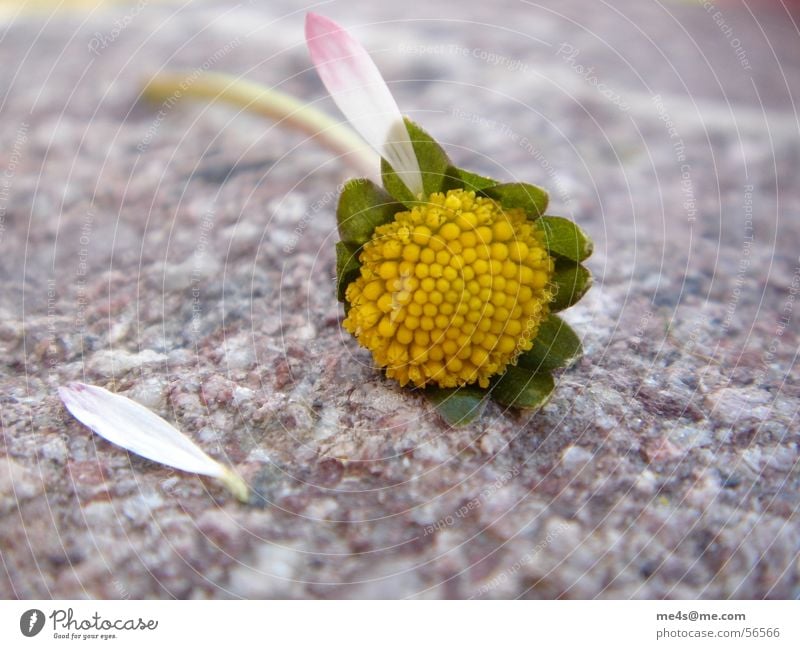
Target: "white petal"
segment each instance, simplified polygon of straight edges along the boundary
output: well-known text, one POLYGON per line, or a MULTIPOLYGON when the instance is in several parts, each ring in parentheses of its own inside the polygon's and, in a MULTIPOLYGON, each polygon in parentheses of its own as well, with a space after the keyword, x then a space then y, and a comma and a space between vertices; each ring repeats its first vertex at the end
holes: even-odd
POLYGON ((418 162, 401 114, 389 89, 375 64, 365 49, 346 31, 331 19, 309 12, 306 18, 306 38, 311 58, 321 79, 337 105, 353 127, 391 166, 415 197, 423 191, 422 179, 418 162))
POLYGON ((241 500, 246 500, 247 488, 241 478, 231 470, 210 457, 185 435, 153 412, 132 400, 99 387, 73 382, 67 386, 58 388, 59 395, 66 407, 74 417, 105 439, 145 458, 185 471, 210 476, 221 480, 241 500))

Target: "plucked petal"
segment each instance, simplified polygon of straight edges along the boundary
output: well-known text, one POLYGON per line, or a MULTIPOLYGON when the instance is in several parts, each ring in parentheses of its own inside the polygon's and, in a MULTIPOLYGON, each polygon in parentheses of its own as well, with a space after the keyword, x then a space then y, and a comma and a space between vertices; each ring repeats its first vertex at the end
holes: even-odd
POLYGON ((186 471, 222 479, 228 469, 210 457, 185 435, 150 410, 126 397, 112 393, 100 387, 74 382, 67 386, 58 388, 59 395, 69 412, 82 423, 107 440, 145 458, 186 471))
POLYGON ((399 109, 389 89, 375 64, 365 49, 342 27, 330 19, 310 12, 306 18, 306 38, 312 60, 319 75, 337 105, 356 131, 386 160, 415 196, 423 191, 422 178, 417 160, 399 109))

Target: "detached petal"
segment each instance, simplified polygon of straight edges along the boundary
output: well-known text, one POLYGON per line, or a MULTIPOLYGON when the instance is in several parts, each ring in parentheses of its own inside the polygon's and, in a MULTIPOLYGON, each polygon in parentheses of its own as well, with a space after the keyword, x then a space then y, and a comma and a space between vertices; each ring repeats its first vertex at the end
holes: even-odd
POLYGON ((129 398, 112 393, 100 387, 74 382, 67 386, 58 388, 59 395, 66 407, 75 418, 105 439, 145 458, 185 471, 213 477, 220 480, 241 500, 247 500, 247 487, 242 478, 230 469, 210 457, 185 435, 153 412, 129 398))
POLYGON ((314 13, 308 13, 305 26, 306 38, 311 58, 321 79, 337 105, 356 131, 389 163, 415 197, 423 191, 422 179, 418 162, 399 109, 389 89, 375 64, 365 49, 342 27, 330 19, 314 13))

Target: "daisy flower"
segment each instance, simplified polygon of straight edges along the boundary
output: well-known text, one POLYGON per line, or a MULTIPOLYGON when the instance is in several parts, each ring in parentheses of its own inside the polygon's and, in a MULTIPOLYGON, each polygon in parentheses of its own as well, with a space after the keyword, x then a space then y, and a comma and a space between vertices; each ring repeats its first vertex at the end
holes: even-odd
POLYGON ((340 241, 336 244, 338 297, 345 309, 344 328, 371 353, 376 365, 402 386, 424 388, 449 423, 464 423, 479 413, 488 394, 503 405, 521 408, 539 408, 554 388, 552 370, 572 364, 582 352, 579 338, 555 313, 576 303, 591 286, 591 273, 580 263, 592 253, 592 243, 586 234, 569 219, 546 215, 548 195, 544 189, 528 183, 504 183, 455 167, 442 147, 415 123, 403 117, 389 89, 366 50, 340 24, 311 12, 306 19, 306 37, 313 64, 333 99, 352 126, 380 156, 382 187, 363 177, 345 184, 336 212, 340 241))

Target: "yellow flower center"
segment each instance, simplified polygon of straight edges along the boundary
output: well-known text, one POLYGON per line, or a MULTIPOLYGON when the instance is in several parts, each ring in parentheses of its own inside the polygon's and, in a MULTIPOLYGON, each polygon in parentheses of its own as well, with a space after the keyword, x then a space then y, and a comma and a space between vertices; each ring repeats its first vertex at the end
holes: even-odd
POLYGON ((393 222, 377 227, 360 254, 361 275, 345 289, 350 309, 342 325, 371 351, 377 364, 402 385, 410 383, 420 387, 433 383, 445 388, 475 383, 487 388, 490 377, 503 371, 519 354, 531 348, 539 326, 548 313, 553 262, 543 244, 541 231, 518 209, 505 209, 490 199, 459 189, 430 195, 428 202, 397 214, 393 222))

